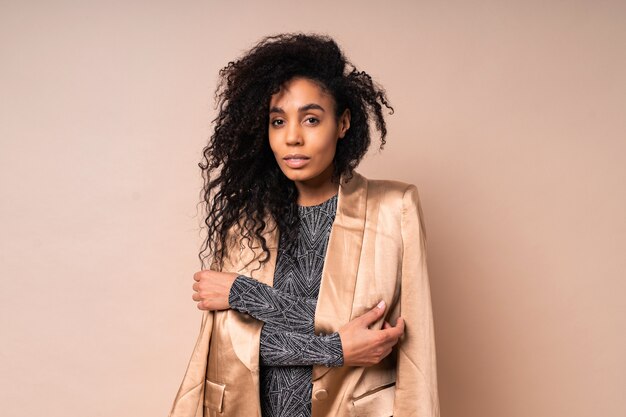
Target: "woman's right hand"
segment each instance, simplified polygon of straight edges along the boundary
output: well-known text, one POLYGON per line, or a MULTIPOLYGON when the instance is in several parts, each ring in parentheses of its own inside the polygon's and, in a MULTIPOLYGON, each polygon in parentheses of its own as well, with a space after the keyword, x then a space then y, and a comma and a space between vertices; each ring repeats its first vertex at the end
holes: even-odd
POLYGON ((385 304, 382 300, 377 306, 343 326, 338 330, 343 348, 344 366, 370 366, 378 363, 391 352, 393 347, 404 332, 404 320, 399 316, 395 326, 385 321, 382 329, 378 330, 373 330, 368 327, 383 316, 385 309, 385 304))

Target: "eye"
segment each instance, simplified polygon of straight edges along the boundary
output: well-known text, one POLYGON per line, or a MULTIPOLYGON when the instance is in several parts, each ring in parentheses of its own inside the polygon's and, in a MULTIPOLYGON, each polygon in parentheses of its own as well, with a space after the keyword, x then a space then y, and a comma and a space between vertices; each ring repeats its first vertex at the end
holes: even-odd
POLYGON ((283 120, 281 119, 276 119, 272 121, 271 120, 271 125, 274 126, 279 126, 283 124, 283 120))
POLYGON ((316 124, 320 121, 315 117, 309 117, 304 120, 309 124, 316 124))

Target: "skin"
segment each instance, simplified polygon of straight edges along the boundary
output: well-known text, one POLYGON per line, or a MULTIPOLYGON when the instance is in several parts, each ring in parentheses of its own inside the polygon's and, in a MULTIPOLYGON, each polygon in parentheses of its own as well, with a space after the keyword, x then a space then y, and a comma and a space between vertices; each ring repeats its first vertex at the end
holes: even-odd
MULTIPOLYGON (((281 90, 270 98, 270 107, 268 136, 271 149, 282 172, 295 183, 299 193, 298 204, 304 206, 317 205, 330 198, 338 192, 338 184, 332 182, 333 160, 335 154, 337 142, 343 138, 350 126, 350 111, 346 109, 339 118, 335 118, 335 102, 333 97, 327 93, 314 81, 299 77, 291 80, 285 84, 281 90), (302 154, 308 158, 305 165, 291 168, 283 158, 290 154, 302 154)), ((386 307, 383 301, 378 305, 340 328, 339 333, 342 343, 345 366, 370 366, 377 363, 389 354, 404 332, 404 321, 400 316, 395 326, 385 321, 381 330, 368 328, 383 317, 386 307)), ((192 298, 200 310, 223 310, 229 308, 228 297, 233 281, 240 274, 209 270, 202 270, 194 274, 193 294, 192 298)))
POLYGON ((336 121, 335 114, 335 103, 333 97, 322 90, 319 85, 305 78, 295 78, 284 85, 282 89, 271 97, 268 134, 270 147, 281 170, 295 185, 298 190, 298 204, 306 206, 318 204, 337 194, 339 185, 330 181, 333 170, 333 161, 338 140, 344 137, 350 126, 350 113, 347 108, 336 121), (284 158, 290 154, 301 154, 308 157, 306 165, 299 167, 289 167, 284 158))

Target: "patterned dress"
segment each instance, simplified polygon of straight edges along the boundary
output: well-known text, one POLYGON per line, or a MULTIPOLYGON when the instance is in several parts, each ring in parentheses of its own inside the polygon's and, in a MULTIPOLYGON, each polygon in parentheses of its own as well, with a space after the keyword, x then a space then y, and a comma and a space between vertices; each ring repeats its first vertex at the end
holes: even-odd
POLYGON ((279 244, 273 287, 259 282, 243 275, 237 277, 230 290, 229 301, 231 308, 248 314, 264 322, 260 338, 260 397, 263 417, 311 417, 312 365, 343 366, 343 352, 339 333, 314 335, 314 317, 328 241, 337 208, 337 194, 322 203, 314 206, 298 206, 301 223, 296 248, 292 255, 284 251, 282 238, 279 244))

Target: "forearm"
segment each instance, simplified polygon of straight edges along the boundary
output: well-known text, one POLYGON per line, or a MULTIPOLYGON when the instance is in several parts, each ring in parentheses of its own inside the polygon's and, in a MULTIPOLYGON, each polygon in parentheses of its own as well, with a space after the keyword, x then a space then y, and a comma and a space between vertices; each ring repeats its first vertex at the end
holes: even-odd
POLYGON ((328 366, 343 366, 343 351, 340 338, 338 333, 326 335, 314 335, 314 318, 317 299, 308 297, 302 297, 283 292, 244 275, 240 275, 233 283, 229 295, 229 304, 233 309, 250 315, 265 323, 261 332, 260 359, 262 364, 268 366, 282 366, 313 365, 320 364, 328 366))
POLYGON ((340 337, 338 331, 327 335, 304 334, 286 331, 273 332, 271 328, 265 329, 265 325, 261 333, 260 354, 260 360, 262 365, 269 366, 282 366, 315 365, 319 364, 331 367, 343 366, 343 351, 340 337))
POLYGON ((316 298, 297 296, 280 291, 275 288, 243 275, 239 275, 233 283, 229 295, 229 304, 232 309, 248 314, 272 327, 273 331, 288 331, 298 333, 313 334, 315 310, 317 302, 316 298))

